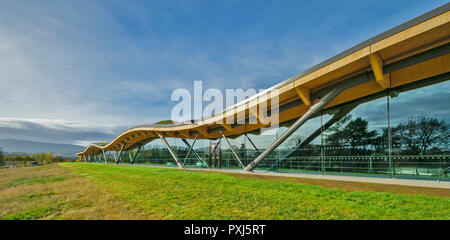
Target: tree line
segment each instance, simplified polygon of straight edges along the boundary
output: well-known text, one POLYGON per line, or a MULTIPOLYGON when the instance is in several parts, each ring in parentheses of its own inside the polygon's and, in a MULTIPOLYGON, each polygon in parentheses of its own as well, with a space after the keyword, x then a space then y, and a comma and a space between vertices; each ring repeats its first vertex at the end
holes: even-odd
POLYGON ((16 155, 8 156, 10 155, 5 155, 1 148, 0 149, 0 166, 11 165, 20 166, 24 166, 31 165, 32 163, 41 165, 43 164, 47 164, 59 162, 66 161, 62 156, 57 156, 51 153, 38 153, 27 155, 20 156, 16 155))
MULTIPOLYGON (((416 155, 439 154, 445 153, 447 147, 449 136, 449 132, 445 121, 430 117, 424 114, 421 114, 417 116, 399 124, 395 127, 391 127, 391 141, 393 154, 402 155, 416 155)), ((351 115, 347 115, 328 130, 326 134, 325 141, 326 145, 342 147, 334 152, 342 154, 360 155, 374 153, 384 153, 388 148, 388 128, 383 128, 381 133, 375 130, 369 130, 368 125, 368 121, 360 117, 353 119, 351 115)))

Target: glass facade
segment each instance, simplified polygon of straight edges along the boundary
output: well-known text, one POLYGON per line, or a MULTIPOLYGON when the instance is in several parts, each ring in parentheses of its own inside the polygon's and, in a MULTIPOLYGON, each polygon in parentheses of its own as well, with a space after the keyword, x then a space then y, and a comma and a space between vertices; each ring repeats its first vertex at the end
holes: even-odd
MULTIPOLYGON (((260 163, 256 168, 257 170, 286 172, 301 172, 373 176, 384 176, 449 179, 449 134, 450 110, 447 105, 450 100, 450 81, 445 81, 440 83, 403 92, 389 91, 340 108, 340 112, 324 112, 320 115, 310 119, 260 163)), ((242 169, 241 163, 246 166, 288 129, 289 124, 260 134, 250 134, 226 139, 214 140, 188 139, 186 144, 179 138, 166 138, 180 161, 187 167, 206 168, 204 167, 242 169), (190 146, 195 142, 191 151, 190 146)), ((130 162, 130 156, 137 156, 133 163, 172 166, 177 165, 161 139, 155 139, 141 148, 138 155, 137 149, 123 153, 121 160, 124 164, 130 162)), ((114 154, 108 151, 107 156, 108 162, 114 162, 114 154)), ((103 158, 99 158, 97 162, 103 162, 103 158)))

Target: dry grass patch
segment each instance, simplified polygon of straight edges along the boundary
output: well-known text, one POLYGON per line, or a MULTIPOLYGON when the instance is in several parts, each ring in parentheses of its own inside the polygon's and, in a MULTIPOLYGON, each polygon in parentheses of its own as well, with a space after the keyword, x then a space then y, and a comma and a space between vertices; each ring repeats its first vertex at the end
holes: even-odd
POLYGON ((148 217, 141 214, 136 207, 130 208, 127 203, 115 194, 101 188, 88 180, 73 173, 58 165, 53 165, 0 170, 0 219, 143 219, 148 217))

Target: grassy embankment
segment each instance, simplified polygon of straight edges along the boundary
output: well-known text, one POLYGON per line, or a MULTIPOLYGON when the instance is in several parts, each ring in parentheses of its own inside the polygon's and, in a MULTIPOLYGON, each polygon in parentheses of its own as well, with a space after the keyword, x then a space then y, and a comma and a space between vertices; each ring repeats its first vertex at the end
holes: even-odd
POLYGON ((450 219, 450 190, 407 187, 361 183, 351 183, 317 180, 252 176, 211 172, 188 171, 173 169, 163 169, 80 163, 62 163, 45 166, 0 170, 0 219, 450 219))

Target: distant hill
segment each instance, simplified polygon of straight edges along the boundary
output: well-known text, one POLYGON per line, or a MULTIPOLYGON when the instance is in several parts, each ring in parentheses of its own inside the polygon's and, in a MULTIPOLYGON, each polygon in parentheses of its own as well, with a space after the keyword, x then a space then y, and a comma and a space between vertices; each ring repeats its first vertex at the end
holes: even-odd
POLYGON ((78 152, 82 151, 85 148, 79 145, 50 143, 31 141, 26 140, 10 139, 0 139, 0 148, 5 152, 30 153, 34 153, 45 152, 52 153, 56 155, 71 156, 78 152))

